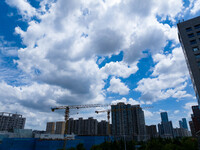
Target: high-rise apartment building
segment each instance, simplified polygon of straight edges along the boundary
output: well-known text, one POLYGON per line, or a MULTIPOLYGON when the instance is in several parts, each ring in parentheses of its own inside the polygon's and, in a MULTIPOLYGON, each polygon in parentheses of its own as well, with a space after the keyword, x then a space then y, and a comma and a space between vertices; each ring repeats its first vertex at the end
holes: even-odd
POLYGON ((199 105, 200 105, 200 97, 199 99, 200 93, 200 16, 195 18, 194 18, 177 24, 178 28, 178 32, 179 40, 181 44, 184 54, 189 71, 192 81, 193 85, 199 105))
POLYGON ((65 122, 63 121, 58 121, 60 122, 56 122, 56 127, 55 134, 64 134, 65 128, 65 122))
POLYGON ((104 120, 100 121, 102 122, 98 122, 98 135, 100 135, 104 136, 109 134, 108 131, 108 122, 104 120))
POLYGON ((24 129, 26 118, 23 118, 22 115, 18 114, 7 113, 5 112, 1 112, 0 115, 0 131, 14 131, 14 129, 24 129))
POLYGON ((97 120, 92 118, 91 116, 90 118, 86 119, 80 118, 77 120, 72 119, 74 118, 70 118, 68 122, 69 122, 68 127, 68 134, 72 134, 73 133, 79 135, 97 135, 98 130, 97 125, 98 127, 98 122, 97 120))
POLYGON ((55 122, 47 122, 46 128, 46 132, 52 134, 56 133, 55 132, 55 122))
POLYGON ((152 138, 156 138, 158 136, 157 133, 156 125, 152 125, 148 126, 146 124, 146 132, 148 137, 149 135, 150 140, 152 138))
POLYGON ((142 109, 139 105, 133 105, 127 104, 127 105, 123 103, 118 103, 117 105, 113 105, 111 106, 112 120, 112 135, 113 135, 118 138, 118 137, 122 137, 131 138, 138 141, 146 140, 146 129, 145 124, 144 113, 142 109))
POLYGON ((173 138, 174 134, 173 136, 173 129, 172 122, 170 121, 168 121, 168 117, 167 112, 161 112, 161 124, 158 124, 159 136, 163 138, 173 138))

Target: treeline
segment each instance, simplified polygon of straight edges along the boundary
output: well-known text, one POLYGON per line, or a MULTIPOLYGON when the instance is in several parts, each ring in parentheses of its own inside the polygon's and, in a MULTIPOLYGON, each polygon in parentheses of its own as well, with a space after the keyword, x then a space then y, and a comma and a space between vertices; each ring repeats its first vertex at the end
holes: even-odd
MULTIPOLYGON (((195 138, 190 137, 186 137, 184 138, 166 139, 158 138, 150 140, 146 142, 142 142, 128 141, 126 143, 122 140, 109 142, 105 142, 99 145, 96 145, 92 146, 91 150, 131 150, 198 150, 198 146, 197 139, 195 138)), ((67 149, 70 150, 85 150, 84 145, 82 144, 78 144, 76 148, 67 149)))

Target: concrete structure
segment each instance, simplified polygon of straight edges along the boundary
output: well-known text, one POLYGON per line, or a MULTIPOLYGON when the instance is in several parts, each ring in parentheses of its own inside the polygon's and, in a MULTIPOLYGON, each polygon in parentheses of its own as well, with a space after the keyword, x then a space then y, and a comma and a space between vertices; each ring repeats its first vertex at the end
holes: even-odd
POLYGON ((100 122, 98 122, 98 135, 104 136, 108 135, 108 122, 104 120, 100 122))
POLYGON ((47 122, 46 129, 46 133, 54 134, 55 132, 55 122, 47 122))
POLYGON ((183 119, 179 121, 179 125, 181 129, 182 128, 189 130, 188 129, 186 118, 181 118, 183 119))
POLYGON ((97 135, 98 130, 97 125, 98 125, 98 121, 97 120, 92 118, 91 116, 90 118, 86 119, 80 118, 77 120, 75 120, 72 118, 69 119, 68 130, 68 134, 72 134, 73 133, 77 135, 97 135))
POLYGON ((172 122, 170 121, 168 121, 168 117, 167 112, 161 112, 161 124, 158 124, 159 136, 163 138, 173 138, 174 136, 172 122))
POLYGON ((119 103, 116 105, 111 105, 112 121, 112 135, 116 137, 117 138, 124 137, 128 139, 133 139, 137 141, 141 141, 146 140, 146 129, 145 124, 144 113, 142 109, 139 105, 133 105, 127 104, 127 105, 123 103, 119 103))
POLYGON ((200 16, 195 18, 194 18, 177 24, 178 28, 178 32, 179 40, 182 46, 183 51, 185 56, 186 61, 189 71, 192 81, 193 85, 196 95, 198 102, 199 105, 200 103, 200 97, 199 99, 200 93, 200 16))
POLYGON ((151 138, 155 138, 158 137, 157 128, 156 130, 156 125, 149 125, 151 126, 146 125, 146 132, 147 136, 151 139, 151 138))
POLYGON ((65 128, 65 122, 63 121, 58 121, 60 122, 56 122, 56 127, 55 134, 64 134, 65 128))
POLYGON ((182 128, 174 128, 174 137, 187 137, 191 136, 191 132, 186 129, 182 128))
POLYGON ((7 113, 5 112, 1 112, 0 115, 0 131, 14 131, 14 129, 24 129, 26 118, 23 118, 22 115, 18 114, 7 113))

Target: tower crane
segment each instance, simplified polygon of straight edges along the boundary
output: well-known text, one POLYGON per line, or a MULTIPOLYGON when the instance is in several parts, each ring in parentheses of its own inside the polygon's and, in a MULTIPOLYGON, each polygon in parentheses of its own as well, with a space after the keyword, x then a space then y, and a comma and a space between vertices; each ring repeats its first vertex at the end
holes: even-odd
POLYGON ((67 145, 66 137, 68 130, 68 124, 70 109, 78 109, 87 108, 102 107, 110 106, 110 104, 87 104, 85 105, 72 105, 60 106, 51 108, 52 112, 54 112, 56 110, 61 109, 65 109, 65 126, 64 135, 64 139, 63 150, 66 150, 66 143, 67 145))

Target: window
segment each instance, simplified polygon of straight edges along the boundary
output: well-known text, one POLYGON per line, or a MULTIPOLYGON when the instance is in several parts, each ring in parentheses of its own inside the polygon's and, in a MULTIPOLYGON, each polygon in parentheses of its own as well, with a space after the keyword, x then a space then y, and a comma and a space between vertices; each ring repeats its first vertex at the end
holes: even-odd
POLYGON ((196 40, 191 40, 190 43, 192 45, 197 43, 196 40))
POLYGON ((194 29, 199 29, 200 28, 200 24, 193 26, 196 28, 194 29))
POLYGON ((200 31, 196 33, 198 34, 196 35, 200 35, 200 31))
POLYGON ((200 49, 197 47, 193 47, 193 49, 192 47, 193 51, 198 51, 200 49))
POLYGON ((192 33, 190 34, 188 34, 189 39, 190 38, 194 37, 194 34, 192 33))
POLYGON ((196 55, 195 56, 196 59, 200 59, 200 54, 196 55))
POLYGON ((191 29, 193 28, 190 27, 186 28, 187 33, 188 32, 193 30, 191 29))

